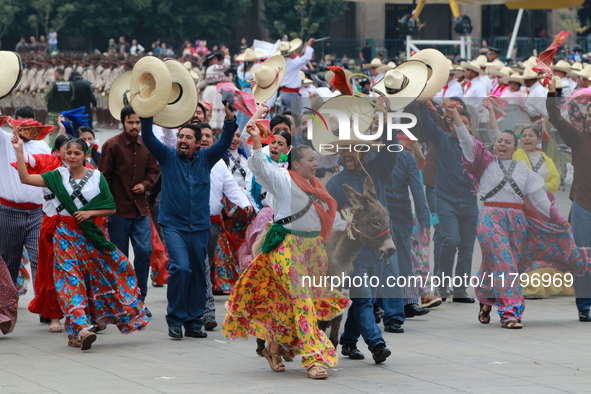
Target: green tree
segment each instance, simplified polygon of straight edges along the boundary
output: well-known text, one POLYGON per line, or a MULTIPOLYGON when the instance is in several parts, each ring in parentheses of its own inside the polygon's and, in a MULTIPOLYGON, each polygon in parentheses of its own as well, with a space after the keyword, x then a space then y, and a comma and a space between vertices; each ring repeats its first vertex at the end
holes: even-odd
POLYGON ((264 25, 268 28, 272 37, 280 37, 285 34, 293 38, 300 38, 304 41, 315 35, 319 36, 326 36, 330 35, 330 23, 332 22, 346 10, 347 4, 344 0, 265 0, 265 9, 264 13, 265 17, 264 25))
POLYGON ((13 0, 0 0, 0 49, 2 46, 2 42, 1 40, 8 28, 12 25, 15 15, 19 10, 19 9, 15 4, 13 0))
POLYGON ((63 4, 55 0, 33 0, 29 3, 39 16, 39 21, 44 28, 45 34, 47 34, 51 31, 57 32, 63 27, 64 27, 68 18, 76 9, 77 4, 73 3, 67 3, 63 4))

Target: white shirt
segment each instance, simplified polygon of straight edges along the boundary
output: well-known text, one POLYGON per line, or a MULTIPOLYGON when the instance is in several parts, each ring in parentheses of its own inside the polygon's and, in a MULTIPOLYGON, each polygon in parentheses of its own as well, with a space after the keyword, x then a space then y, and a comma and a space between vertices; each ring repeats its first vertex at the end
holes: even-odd
MULTIPOLYGON (((100 178, 101 174, 98 170, 94 170, 93 174, 88 180, 82 189, 81 192, 84 198, 89 202, 100 193, 100 178)), ((48 217, 51 217, 57 214, 57 207, 62 203, 56 198, 51 199, 44 202, 43 210, 48 217)), ((69 181, 70 175, 69 168, 61 167, 57 169, 60 173, 62 177, 62 182, 69 195, 73 194, 73 189, 69 181)), ((80 209, 84 206, 77 197, 74 201, 77 208, 80 209)), ((48 195, 53 194, 50 189, 42 187, 43 195, 48 195)), ((67 210, 63 209, 58 213, 63 216, 71 216, 67 210)), ((80 184, 80 179, 74 181, 80 184)))
POLYGON ((244 209, 245 208, 251 206, 248 199, 242 190, 243 190, 234 179, 228 168, 223 160, 219 160, 211 169, 210 178, 210 216, 215 216, 220 214, 223 207, 222 202, 223 194, 233 203, 244 209))
POLYGON ((561 84, 563 85, 562 92, 564 97, 569 97, 573 94, 574 88, 576 84, 572 79, 568 77, 563 77, 565 78, 561 78, 561 84))
MULTIPOLYGON (((41 188, 22 184, 19 177, 18 171, 9 164, 16 161, 16 152, 11 142, 13 134, 0 130, 0 169, 0 197, 7 200, 17 203, 30 203, 39 205, 43 205, 43 193, 41 188)), ((38 141, 32 140, 24 143, 23 149, 25 157, 29 154, 37 154, 41 153, 48 154, 52 153, 49 147, 44 141, 38 141)))
POLYGON ((239 163, 245 173, 245 177, 242 176, 240 170, 236 169, 232 174, 239 186, 249 191, 251 184, 253 175, 248 166, 248 160, 237 150, 228 150, 229 156, 229 168, 231 173, 233 169, 235 164, 234 159, 239 159, 239 163))
POLYGON ((314 49, 307 45, 304 54, 293 59, 285 57, 286 68, 283 80, 281 84, 281 87, 295 88, 299 89, 301 86, 300 71, 312 58, 312 54, 314 53, 314 49))
POLYGON ((464 86, 464 91, 463 98, 465 103, 470 105, 477 110, 482 109, 482 102, 483 98, 487 97, 488 93, 486 88, 479 78, 475 78, 470 81, 467 81, 464 86))
POLYGON ((487 95, 492 89, 492 81, 490 77, 487 75, 485 74, 478 77, 479 81, 483 84, 487 92, 487 95))
MULTIPOLYGON (((261 149, 255 149, 252 156, 249 161, 249 165, 257 181, 274 197, 271 201, 274 212, 274 219, 279 220, 299 212, 308 204, 309 198, 295 183, 292 183, 290 174, 286 169, 276 167, 269 163, 266 156, 261 149)), ((314 204, 308 211, 303 217, 282 226, 288 229, 299 231, 322 231, 320 218, 314 204)), ((345 230, 346 224, 337 212, 332 229, 345 230)), ((328 209, 327 204, 323 203, 324 208, 328 209)))
POLYGON ((139 44, 131 46, 130 50, 130 54, 132 55, 136 55, 136 54, 144 52, 144 47, 139 44))
POLYGON ((528 111, 544 116, 547 116, 546 101, 548 90, 541 85, 538 79, 535 84, 530 87, 526 104, 528 111))
POLYGON ((454 97, 463 98, 463 90, 461 84, 454 78, 446 84, 447 88, 446 90, 445 87, 435 94, 434 101, 440 104, 443 102, 443 98, 450 98, 454 97), (444 92, 445 89, 445 94, 444 92))
MULTIPOLYGON (((535 208, 540 212, 550 218, 551 204, 544 189, 545 182, 541 176, 528 168, 526 163, 522 161, 518 161, 512 175, 512 177, 524 196, 527 195, 535 208)), ((479 193, 482 197, 499 185, 504 176, 497 160, 493 160, 484 171, 480 179, 479 193)), ((474 145, 474 141, 465 126, 455 127, 464 156, 468 162, 474 162, 475 158, 473 150, 474 145)), ((487 200, 487 202, 502 202, 524 204, 524 200, 516 194, 508 181, 501 190, 487 200)), ((512 160, 501 160, 504 167, 508 169, 512 160)))

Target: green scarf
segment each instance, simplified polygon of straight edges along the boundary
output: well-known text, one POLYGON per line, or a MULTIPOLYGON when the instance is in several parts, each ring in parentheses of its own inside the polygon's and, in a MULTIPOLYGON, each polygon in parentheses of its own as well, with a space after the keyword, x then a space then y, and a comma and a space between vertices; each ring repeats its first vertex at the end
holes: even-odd
MULTIPOLYGON (((58 169, 53 171, 46 172, 41 175, 48 187, 55 195, 67 212, 72 215, 79 210, 73 201, 63 184, 63 179, 58 169)), ((89 219, 79 224, 81 230, 88 240, 100 251, 113 251, 118 248, 106 239, 105 235, 96 223, 89 219)), ((99 187, 101 192, 84 206, 80 210, 100 210, 107 209, 112 210, 116 209, 115 203, 106 181, 101 173, 99 187)))
POLYGON ((320 232, 309 232, 293 230, 287 229, 279 224, 273 223, 266 235, 263 243, 261 246, 261 253, 269 253, 282 243, 288 234, 290 234, 301 237, 306 238, 314 238, 319 236, 320 232))

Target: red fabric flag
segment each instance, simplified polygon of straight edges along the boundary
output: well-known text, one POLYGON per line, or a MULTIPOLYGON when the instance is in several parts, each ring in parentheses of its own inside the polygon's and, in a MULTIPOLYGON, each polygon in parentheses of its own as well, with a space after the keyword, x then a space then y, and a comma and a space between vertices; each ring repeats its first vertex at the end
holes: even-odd
POLYGON ((483 107, 488 109, 489 104, 490 106, 491 104, 495 112, 495 116, 497 120, 501 117, 506 115, 504 109, 508 104, 508 100, 500 98, 495 96, 490 95, 485 98, 483 103, 483 107))
POLYGON ((231 83, 227 82, 217 84, 216 90, 221 94, 221 88, 229 92, 233 91, 235 92, 234 101, 234 105, 237 110, 240 111, 250 117, 252 117, 256 111, 257 107, 253 94, 251 93, 244 92, 238 89, 231 83))
POLYGON ((568 32, 561 31, 555 38, 550 46, 544 51, 540 54, 537 60, 537 67, 531 69, 535 72, 545 72, 545 78, 543 82, 543 86, 546 87, 549 82, 552 77, 553 79, 553 74, 550 68, 552 64, 553 60, 558 48, 563 44, 568 36, 568 32))
POLYGON ((334 76, 331 82, 339 91, 342 95, 352 95, 353 93, 352 88, 344 71, 340 66, 328 66, 329 69, 334 72, 334 76))

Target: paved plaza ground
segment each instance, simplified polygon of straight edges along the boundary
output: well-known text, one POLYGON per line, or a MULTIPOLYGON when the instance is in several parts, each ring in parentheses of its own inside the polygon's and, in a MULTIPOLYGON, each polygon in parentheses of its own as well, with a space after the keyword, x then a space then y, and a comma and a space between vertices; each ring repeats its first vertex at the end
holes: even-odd
MULTIPOLYGON (((501 328, 497 314, 493 312, 491 324, 483 325, 477 321, 478 304, 445 303, 425 316, 406 320, 404 334, 383 334, 393 354, 385 363, 376 366, 362 341, 359 346, 367 358, 361 362, 340 358, 337 368, 329 372, 330 378, 324 381, 308 380, 298 359, 286 365, 286 373, 272 373, 266 360, 255 354, 255 339, 228 341, 218 328, 205 339, 186 338, 179 341, 169 339, 165 320, 166 288, 149 288, 147 304, 153 314, 152 324, 145 331, 131 335, 121 335, 114 325, 100 333, 91 350, 84 352, 67 346, 67 334, 49 334, 48 326, 39 324, 38 317, 28 312, 27 306, 32 298, 31 291, 22 297, 19 306, 19 318, 14 332, 0 338, 0 394, 7 393, 102 393, 199 393, 203 392, 308 393, 487 393, 589 393, 591 389, 591 324, 579 323, 573 297, 556 297, 540 300, 527 300, 523 330, 506 330, 501 328)), ((557 205, 563 215, 567 215, 570 204, 566 190, 557 192, 557 205)), ((223 322, 226 297, 216 297, 217 322, 223 322)), ((480 249, 476 243, 472 272, 477 270, 481 257, 480 249)), ((102 142, 117 132, 110 131, 97 134, 102 142)))

